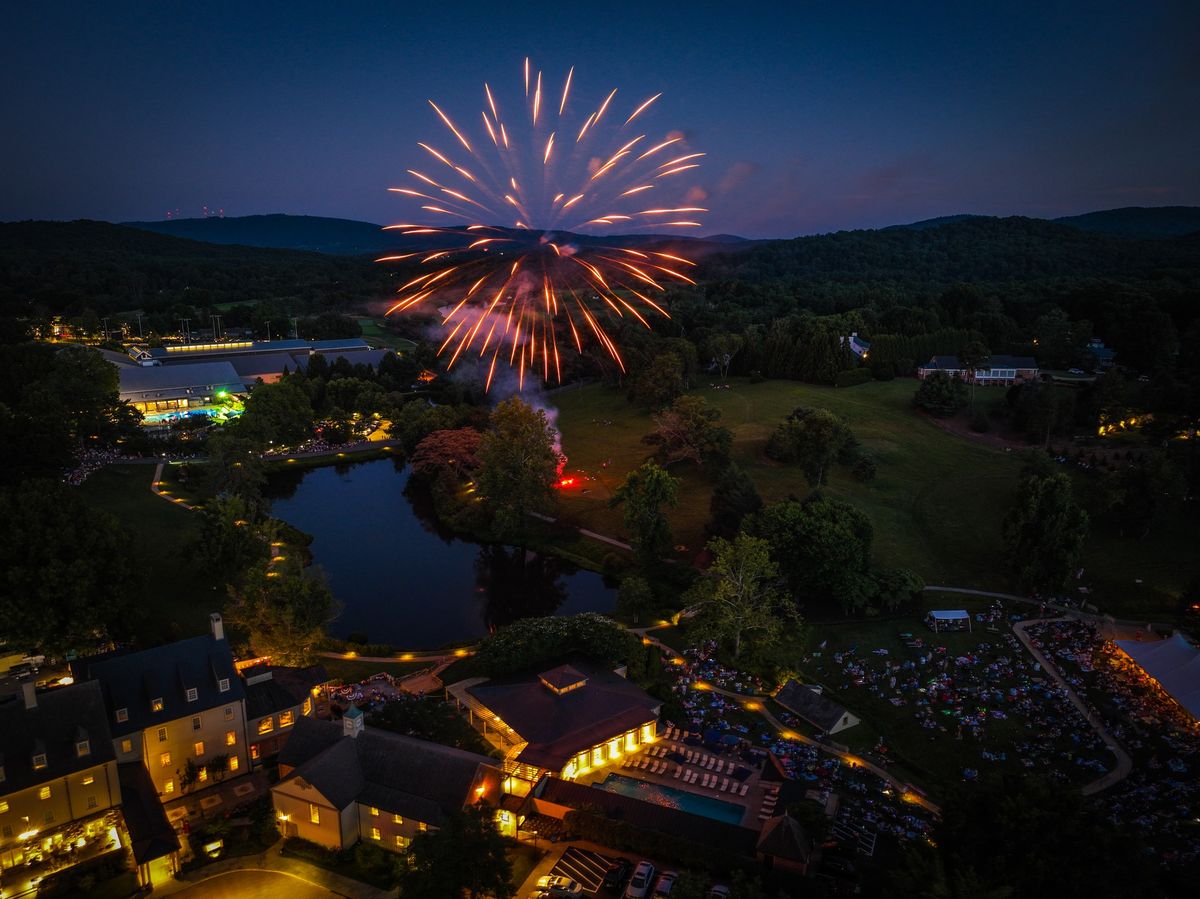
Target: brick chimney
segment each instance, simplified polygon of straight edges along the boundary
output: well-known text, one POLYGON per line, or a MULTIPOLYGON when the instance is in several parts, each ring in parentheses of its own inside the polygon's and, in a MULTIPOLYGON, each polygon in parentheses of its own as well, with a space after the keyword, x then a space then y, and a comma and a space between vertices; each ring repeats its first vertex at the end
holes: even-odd
POLYGON ((224 641, 224 635, 222 616, 215 612, 210 614, 210 627, 214 641, 224 641))

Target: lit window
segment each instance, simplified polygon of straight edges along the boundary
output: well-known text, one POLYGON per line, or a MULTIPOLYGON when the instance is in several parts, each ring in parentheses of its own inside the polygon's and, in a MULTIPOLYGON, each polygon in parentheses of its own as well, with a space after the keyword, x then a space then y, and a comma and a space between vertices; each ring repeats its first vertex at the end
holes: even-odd
POLYGON ((88 775, 82 779, 81 783, 84 785, 90 785, 94 783, 94 776, 88 775))
POLYGON ((168 751, 160 754, 160 767, 168 767, 171 763, 171 753, 168 751))
POLYGON ((128 708, 121 708, 116 710, 116 721, 119 723, 123 723, 128 721, 128 708))
POLYGON ((230 689, 230 680, 227 678, 223 678, 218 681, 218 688, 221 693, 228 692, 230 689))
POLYGON ((194 731, 200 730, 202 726, 202 720, 201 716, 192 716, 192 727, 194 731))
POLYGON ((232 706, 226 706, 224 709, 224 718, 228 721, 233 719, 233 710, 232 706))
POLYGON ((274 728, 274 721, 273 716, 269 716, 259 721, 257 730, 259 735, 271 733, 274 728))
POLYGON ((0 814, 7 812, 9 808, 8 802, 0 799, 0 814))
POLYGON ((207 767, 202 767, 198 769, 197 778, 198 782, 203 783, 207 782, 208 778, 208 774, 207 767))
POLYGON ((47 767, 47 758, 45 754, 35 754, 32 759, 32 762, 34 769, 39 769, 47 767))
POLYGON ((165 742, 167 739, 167 728, 161 726, 157 731, 157 737, 159 742, 165 742))
POLYGON ((128 753, 132 752, 132 743, 131 739, 123 739, 121 742, 121 749, 122 753, 128 753))
POLYGON ((170 794, 174 792, 175 786, 173 780, 169 779, 165 783, 162 791, 166 794, 170 794))
POLYGON ((194 754, 198 757, 203 756, 205 747, 203 741, 197 741, 194 745, 194 754))
POLYGON ((397 814, 393 814, 392 819, 394 824, 403 824, 403 819, 401 815, 397 814))
POLYGON ((234 746, 236 743, 236 735, 235 731, 228 731, 225 735, 225 746, 234 746))
POLYGON ((309 809, 310 823, 318 825, 320 824, 320 807, 313 803, 309 803, 309 809))
POLYGON ((381 834, 379 828, 373 827, 371 830, 372 839, 376 840, 380 840, 381 834))
POLYGON ((237 771, 239 768, 239 761, 238 756, 232 754, 229 758, 229 771, 237 771))
POLYGON ((187 702, 194 702, 198 700, 198 688, 188 688, 186 691, 186 698, 187 702))
POLYGON ((154 698, 151 702, 152 712, 160 712, 164 709, 163 700, 160 696, 160 698, 154 698))
POLYGON ((598 766, 603 764, 604 758, 603 747, 597 746, 592 751, 592 764, 598 766))
POLYGON ((279 722, 280 728, 289 727, 294 723, 294 711, 288 710, 280 713, 279 722))
POLYGON ((378 817, 380 813, 379 809, 375 807, 369 807, 370 815, 374 817, 378 817))
POLYGON ((427 824, 424 822, 417 822, 417 830, 421 832, 427 831, 427 824))
POLYGON ((259 745, 256 743, 250 745, 250 755, 252 760, 258 760, 260 756, 260 750, 259 745))
POLYGON ((395 845, 399 848, 406 848, 411 841, 406 837, 399 835, 395 836, 395 845))
POLYGON ((306 698, 302 706, 302 714, 306 716, 310 715, 312 711, 312 702, 311 698, 306 698))
POLYGON ((45 800, 51 798, 51 788, 48 786, 42 786, 39 791, 39 799, 45 800))
POLYGON ((76 748, 77 756, 80 757, 86 756, 90 754, 90 741, 84 740, 76 743, 76 748))

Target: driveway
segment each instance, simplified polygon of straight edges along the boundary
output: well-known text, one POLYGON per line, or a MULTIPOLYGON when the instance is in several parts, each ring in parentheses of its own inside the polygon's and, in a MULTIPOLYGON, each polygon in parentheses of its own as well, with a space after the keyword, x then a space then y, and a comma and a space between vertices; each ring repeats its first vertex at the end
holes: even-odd
POLYGON ((261 899, 276 899, 281 896, 286 896, 290 899, 323 899, 339 895, 320 886, 288 874, 258 870, 240 870, 217 875, 173 894, 188 899, 261 899))

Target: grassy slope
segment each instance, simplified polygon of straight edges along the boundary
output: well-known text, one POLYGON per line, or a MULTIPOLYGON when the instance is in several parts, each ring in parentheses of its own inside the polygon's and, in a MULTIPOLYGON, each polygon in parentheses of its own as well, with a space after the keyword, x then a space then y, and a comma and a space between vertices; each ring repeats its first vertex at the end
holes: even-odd
MULTIPOLYGON (((1001 526, 1022 466, 1019 457, 942 431, 917 415, 910 404, 915 382, 905 379, 838 389, 778 380, 755 384, 735 379, 731 389, 695 391, 723 412, 722 422, 734 431, 733 458, 748 471, 766 502, 809 493, 799 469, 774 463, 763 452, 768 434, 796 405, 827 407, 846 418, 857 437, 878 461, 878 477, 867 485, 854 481, 843 467, 834 470, 827 492, 852 503, 868 514, 875 528, 874 564, 910 567, 929 583, 1005 591, 1017 589, 1003 558, 1001 526)), ((632 406, 618 390, 593 385, 554 396, 569 470, 579 469, 596 478, 580 490, 560 493, 565 519, 604 534, 622 536, 621 511, 606 506, 613 489, 649 455, 650 448, 639 441, 652 427, 651 417, 632 406)), ((1167 612, 1192 572, 1180 563, 1194 555, 1195 527, 1181 519, 1162 526, 1150 540, 1122 540, 1094 528, 1083 561, 1096 600, 1105 611, 1134 617, 1167 612)), ((683 481, 679 506, 669 513, 677 541, 693 553, 703 545, 711 488, 707 475, 688 463, 672 469, 683 481)), ((1076 482, 1083 498, 1095 483, 1081 473, 1076 482)), ((980 388, 975 401, 985 404, 995 392, 980 388)))
MULTIPOLYGON (((723 422, 734 431, 734 459, 748 471, 766 502, 809 493, 800 470, 768 460, 762 452, 771 430, 797 405, 828 407, 847 419, 860 442, 878 459, 879 477, 867 485, 855 481, 841 468, 834 472, 827 492, 862 507, 875 525, 874 559, 878 565, 912 567, 930 582, 983 587, 1009 585, 998 552, 1001 516, 1021 466, 1015 458, 948 435, 916 417, 909 403, 913 389, 912 381, 873 383, 845 390, 779 381, 752 384, 740 379, 728 390, 703 389, 697 392, 723 412, 723 422)), ((602 533, 621 534, 620 511, 605 506, 612 489, 649 454, 639 439, 653 427, 649 416, 635 409, 616 391, 593 386, 555 396, 568 465, 598 476, 590 494, 563 492, 563 505, 570 517, 602 533), (612 459, 608 469, 599 468, 603 459, 612 459)), ((670 514, 677 541, 693 550, 700 548, 712 490, 705 473, 681 464, 673 470, 684 482, 679 506, 670 514)))
POLYGON ((149 488, 154 471, 154 465, 128 464, 108 467, 91 475, 79 489, 87 501, 115 515, 133 534, 137 557, 146 575, 141 590, 139 633, 147 645, 206 632, 208 613, 220 610, 225 597, 218 575, 199 570, 185 555, 187 546, 199 532, 199 520, 190 513, 152 494, 149 488))

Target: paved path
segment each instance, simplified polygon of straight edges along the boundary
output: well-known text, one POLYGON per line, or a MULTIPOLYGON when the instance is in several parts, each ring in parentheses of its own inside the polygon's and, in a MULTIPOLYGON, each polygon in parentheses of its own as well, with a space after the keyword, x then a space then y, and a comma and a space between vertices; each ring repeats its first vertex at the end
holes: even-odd
MULTIPOLYGON (((782 737, 816 747, 820 751, 832 755, 852 766, 866 768, 883 779, 912 801, 922 806, 939 817, 941 808, 918 793, 909 791, 906 784, 884 769, 861 757, 815 740, 788 727, 778 720, 767 708, 768 695, 754 695, 740 694, 706 683, 706 690, 734 699, 743 705, 751 704, 756 707, 748 710, 759 713, 782 737)), ((675 651, 656 639, 647 635, 651 643, 674 656, 675 651)), ((643 633, 654 628, 647 628, 643 633)))
POLYGON ((1068 615, 1055 618, 1026 620, 1013 625, 1017 636, 1046 672, 1065 692, 1093 729, 1117 759, 1117 765, 1103 776, 1083 787, 1083 795, 1092 795, 1108 788, 1123 780, 1132 770, 1132 759, 1122 746, 1109 734, 1098 717, 1091 711, 1045 654, 1033 644, 1026 630, 1029 625, 1069 620, 1068 615))
POLYGON ((188 898, 257 895, 276 897, 285 895, 292 899, 331 895, 357 899, 389 899, 396 896, 396 891, 385 891, 298 859, 280 855, 280 843, 265 852, 258 855, 227 859, 181 875, 175 880, 155 885, 153 896, 180 894, 188 898), (272 880, 274 889, 268 892, 242 892, 241 885, 255 890, 272 880), (251 873, 272 875, 265 878, 246 878, 251 873), (235 872, 239 873, 232 883, 222 881, 235 872))

